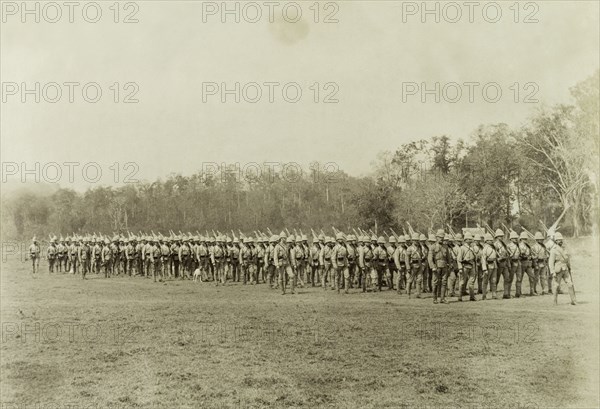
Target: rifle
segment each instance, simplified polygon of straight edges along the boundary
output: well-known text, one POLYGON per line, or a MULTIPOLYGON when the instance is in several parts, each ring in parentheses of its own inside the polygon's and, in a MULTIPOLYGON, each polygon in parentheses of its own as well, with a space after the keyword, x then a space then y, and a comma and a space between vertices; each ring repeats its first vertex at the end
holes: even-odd
POLYGON ((311 232, 313 237, 313 241, 316 241, 318 236, 316 234, 314 230, 312 229, 314 228, 311 228, 311 232))
POLYGON ((290 235, 290 233, 288 229, 287 228, 286 226, 285 230, 288 236, 290 235))
POLYGON ((359 239, 361 235, 360 236, 354 228, 352 228, 352 230, 354 234, 357 238, 358 239, 359 239))
POLYGON ((392 233, 396 238, 396 240, 399 240, 399 236, 396 234, 394 230, 390 228, 390 229, 392 233))
POLYGON ((267 227, 267 232, 270 233, 268 234, 272 236, 273 234, 269 227, 267 227))
POLYGON ((535 236, 524 227, 522 227, 522 230, 526 232, 528 235, 530 239, 534 239, 535 236))
POLYGON ((409 228, 409 232, 411 235, 415 233, 415 232, 411 225, 407 220, 406 223, 407 224, 409 228))
POLYGON ((449 229, 450 235, 455 239, 456 239, 456 235, 452 227, 452 226, 447 223, 448 224, 446 224, 449 229))

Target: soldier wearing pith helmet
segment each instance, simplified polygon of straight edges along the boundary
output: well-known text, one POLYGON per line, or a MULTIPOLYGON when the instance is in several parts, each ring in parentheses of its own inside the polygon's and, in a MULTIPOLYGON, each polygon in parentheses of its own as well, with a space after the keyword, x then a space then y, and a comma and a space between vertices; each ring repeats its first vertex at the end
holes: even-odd
MULTIPOLYGON (((532 262, 535 273, 535 277, 539 278, 541 289, 541 294, 544 295, 547 293, 547 287, 549 290, 551 286, 548 286, 548 262, 549 252, 544 243, 544 238, 541 232, 537 231, 535 234, 534 238, 536 242, 531 248, 532 256, 532 262)), ((534 291, 536 291, 537 281, 534 285, 534 291)))
POLYGON ((576 297, 572 279, 572 272, 570 262, 570 256, 564 245, 564 239, 561 233, 557 232, 554 237, 555 244, 550 251, 549 260, 549 267, 553 280, 553 297, 554 303, 556 306, 560 287, 562 281, 564 281, 567 285, 572 305, 576 305, 576 297))
POLYGON ((489 233, 485 235, 485 243, 481 251, 482 281, 482 300, 485 300, 487 296, 488 282, 489 280, 493 300, 497 298, 496 294, 497 262, 498 257, 496 249, 493 244, 493 237, 489 233))
POLYGON ((504 233, 500 228, 495 231, 495 236, 494 247, 497 253, 496 285, 498 285, 501 276, 503 280, 503 299, 510 299, 510 293, 511 283, 510 279, 511 261, 509 251, 507 247, 503 241, 504 233))

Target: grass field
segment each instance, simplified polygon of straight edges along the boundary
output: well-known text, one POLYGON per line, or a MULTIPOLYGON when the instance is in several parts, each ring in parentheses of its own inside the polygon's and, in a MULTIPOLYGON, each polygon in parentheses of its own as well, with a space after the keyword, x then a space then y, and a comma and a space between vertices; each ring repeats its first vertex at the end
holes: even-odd
POLYGON ((590 238, 568 243, 572 249, 574 277, 579 305, 571 307, 567 293, 559 297, 559 306, 553 306, 551 296, 479 302, 452 302, 447 305, 433 305, 431 299, 411 300, 392 292, 340 295, 317 288, 300 289, 298 295, 283 295, 262 285, 250 287, 237 284, 222 287, 185 281, 154 283, 148 279, 115 277, 108 280, 93 274, 86 281, 68 274, 48 275, 45 262, 38 277, 32 278, 29 265, 9 256, 2 265, 1 285, 2 295, 1 396, 2 408, 114 407, 119 408, 338 408, 594 408, 599 406, 599 275, 598 252, 590 238))

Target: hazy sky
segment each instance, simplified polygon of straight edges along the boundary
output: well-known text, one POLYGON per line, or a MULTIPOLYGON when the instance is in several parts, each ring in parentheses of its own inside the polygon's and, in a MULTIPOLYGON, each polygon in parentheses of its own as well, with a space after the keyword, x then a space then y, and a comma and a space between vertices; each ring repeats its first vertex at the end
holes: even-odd
MULTIPOLYGON (((378 152, 393 149, 405 142, 442 134, 465 139, 479 124, 503 122, 518 126, 538 107, 570 101, 569 87, 591 75, 599 66, 599 2, 561 1, 478 3, 469 22, 469 7, 458 1, 463 18, 453 24, 457 9, 438 2, 440 20, 437 24, 433 13, 422 23, 421 2, 375 1, 319 2, 319 22, 315 21, 314 1, 298 1, 303 17, 298 23, 285 22, 281 8, 287 6, 287 19, 295 18, 295 9, 286 2, 274 2, 274 23, 269 22, 269 8, 261 1, 248 6, 240 2, 240 23, 234 23, 235 15, 221 15, 221 2, 181 1, 139 1, 127 7, 122 3, 117 24, 111 2, 99 1, 102 15, 97 24, 84 21, 81 2, 69 22, 69 9, 63 6, 61 20, 50 24, 57 10, 40 8, 40 23, 34 21, 35 15, 22 15, 21 2, 3 2, 0 51, 3 100, 1 113, 2 161, 34 163, 95 162, 103 166, 103 183, 110 183, 115 174, 107 168, 113 163, 135 162, 139 167, 136 177, 151 180, 174 172, 188 175, 202 168, 202 163, 297 162, 305 166, 311 161, 334 162, 351 175, 367 174, 378 152), (235 84, 259 83, 263 96, 258 103, 234 102, 234 95, 204 95, 211 82, 233 89, 235 84), (81 86, 95 81, 103 92, 97 104, 84 101, 81 86), (61 84, 62 97, 56 104, 45 101, 42 88, 51 81, 61 84), (298 83, 303 95, 297 103, 286 102, 282 95, 283 84, 298 83), (419 89, 423 81, 430 90, 439 82, 441 102, 436 103, 432 94, 422 103, 419 89), (35 103, 33 93, 22 103, 21 82, 31 89, 39 81, 41 102, 35 103), (123 88, 128 82, 137 83, 136 103, 121 102, 135 87, 123 88), (482 87, 489 83, 487 98, 493 98, 498 86, 503 95, 497 103, 484 100, 482 87), (455 98, 457 87, 445 85, 453 82, 461 85, 462 97, 456 104, 445 100, 455 98), (76 82, 73 104, 68 102, 68 82, 76 82), (274 102, 269 103, 269 81, 282 84, 274 87, 274 102), (115 103, 112 83, 120 83, 119 103, 115 103), (474 102, 469 102, 467 83, 474 83, 474 102), (126 24, 121 21, 132 12, 139 22, 126 24), (249 22, 255 15, 259 4, 262 16, 257 23, 249 22), (322 102, 334 91, 337 103, 322 102), (318 103, 314 101, 314 83, 319 83, 318 103), (497 10, 496 3, 503 15, 494 23, 497 10), (338 23, 323 23, 328 15, 338 23), (520 90, 515 102, 515 82, 520 90), (539 103, 524 103, 527 97, 539 103)), ((46 99, 54 99, 56 87, 46 86, 46 99)), ((246 87, 248 99, 255 98, 256 87, 246 87)), ((74 187, 87 186, 77 172, 74 187)), ((93 20, 95 9, 89 6, 84 16, 93 20)), ((295 97, 295 87, 287 88, 289 98, 295 97)), ((94 88, 88 88, 88 97, 94 98, 94 88)), ((69 185, 65 174, 60 185, 69 185)), ((426 3, 433 10, 436 2, 426 3)))

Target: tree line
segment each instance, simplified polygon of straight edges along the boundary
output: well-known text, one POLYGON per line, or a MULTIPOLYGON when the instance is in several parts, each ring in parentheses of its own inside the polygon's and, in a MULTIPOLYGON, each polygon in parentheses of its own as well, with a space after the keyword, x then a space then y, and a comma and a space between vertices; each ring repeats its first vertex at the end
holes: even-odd
POLYGON ((596 234, 598 229, 599 189, 599 109, 600 70, 571 88, 572 103, 540 108, 519 129, 500 123, 479 126, 468 139, 454 141, 445 135, 403 144, 394 151, 381 152, 374 162, 372 175, 356 178, 339 169, 317 178, 325 165, 314 163, 309 172, 285 171, 259 172, 251 177, 240 177, 239 171, 199 172, 190 176, 175 174, 159 180, 116 187, 94 186, 82 193, 60 187, 48 195, 28 188, 2 198, 2 235, 6 238, 46 237, 51 233, 65 236, 75 232, 95 232, 99 233, 151 231, 199 232, 241 230, 246 233, 269 227, 274 231, 297 228, 307 232, 313 227, 331 231, 332 226, 343 230, 357 227, 378 232, 393 229, 399 233, 409 221, 414 229, 424 232, 449 225, 458 227, 488 224, 495 228, 505 224, 539 230, 542 222, 551 225, 564 209, 568 209, 561 231, 570 235, 596 234))

